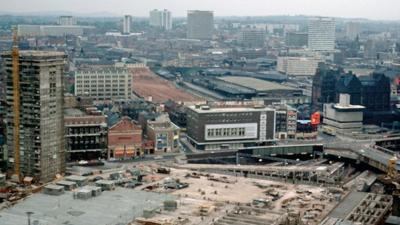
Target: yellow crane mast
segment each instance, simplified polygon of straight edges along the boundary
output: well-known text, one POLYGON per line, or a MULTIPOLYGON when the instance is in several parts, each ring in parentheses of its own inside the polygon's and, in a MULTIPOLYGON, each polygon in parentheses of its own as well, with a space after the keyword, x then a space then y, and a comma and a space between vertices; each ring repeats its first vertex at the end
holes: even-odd
POLYGON ((19 181, 21 181, 20 166, 20 81, 19 64, 19 60, 18 37, 17 30, 15 27, 13 30, 13 36, 12 59, 12 67, 13 89, 13 112, 14 116, 13 119, 14 127, 13 131, 14 145, 14 174, 19 181))

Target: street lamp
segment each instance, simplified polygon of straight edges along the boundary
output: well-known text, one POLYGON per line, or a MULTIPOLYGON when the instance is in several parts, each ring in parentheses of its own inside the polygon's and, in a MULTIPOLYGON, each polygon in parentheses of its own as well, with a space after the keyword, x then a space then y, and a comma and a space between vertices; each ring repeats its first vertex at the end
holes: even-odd
POLYGON ((28 225, 31 225, 31 215, 35 213, 29 211, 27 212, 26 212, 28 219, 28 225))

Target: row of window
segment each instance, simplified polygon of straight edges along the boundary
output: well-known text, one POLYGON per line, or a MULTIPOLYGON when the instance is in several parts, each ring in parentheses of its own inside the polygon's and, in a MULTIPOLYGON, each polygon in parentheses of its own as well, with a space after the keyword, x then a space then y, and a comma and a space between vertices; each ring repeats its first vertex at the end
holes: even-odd
POLYGON ((85 81, 81 80, 76 80, 76 83, 119 83, 117 82, 122 83, 126 83, 126 82, 130 83, 131 81, 129 78, 127 81, 124 79, 116 80, 112 79, 114 80, 83 80, 85 81))
POLYGON ((207 136, 210 137, 241 137, 245 136, 245 128, 210 128, 212 129, 207 129, 207 136))

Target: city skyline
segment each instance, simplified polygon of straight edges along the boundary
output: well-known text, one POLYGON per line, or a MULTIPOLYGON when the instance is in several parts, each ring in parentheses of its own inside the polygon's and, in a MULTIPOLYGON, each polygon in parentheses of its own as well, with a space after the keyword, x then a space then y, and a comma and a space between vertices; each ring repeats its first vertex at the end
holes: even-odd
POLYGON ((215 16, 251 16, 292 15, 322 16, 352 18, 363 18, 377 20, 400 20, 400 16, 397 9, 400 8, 400 2, 395 0, 352 0, 351 2, 344 0, 329 1, 327 0, 282 0, 278 2, 270 0, 252 0, 248 1, 232 0, 221 0, 216 3, 212 0, 194 1, 171 0, 169 1, 151 0, 144 2, 138 2, 126 0, 119 0, 115 1, 105 0, 88 0, 83 2, 76 0, 69 1, 63 0, 56 1, 44 0, 35 0, 27 2, 22 0, 17 0, 10 2, 0 1, 0 8, 3 13, 23 13, 46 12, 69 12, 79 14, 92 14, 101 12, 118 15, 128 14, 139 17, 148 17, 148 12, 155 8, 165 8, 169 10, 177 17, 185 17, 188 10, 211 10, 215 12, 215 16))

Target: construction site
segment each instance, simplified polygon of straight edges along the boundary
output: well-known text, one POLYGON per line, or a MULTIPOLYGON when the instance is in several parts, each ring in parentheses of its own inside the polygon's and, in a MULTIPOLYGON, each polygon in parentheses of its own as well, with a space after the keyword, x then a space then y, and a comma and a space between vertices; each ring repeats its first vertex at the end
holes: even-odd
POLYGON ((317 159, 297 165, 271 162, 260 165, 189 164, 181 157, 177 157, 171 160, 167 160, 131 163, 107 163, 103 166, 89 167, 74 166, 67 169, 68 176, 60 176, 54 181, 41 186, 27 185, 13 186, 16 191, 1 195, 5 200, 0 206, 0 224, 26 224, 29 211, 29 220, 38 225, 70 224, 79 225, 95 224, 99 225, 118 224, 145 225, 181 225, 185 224, 202 225, 246 225, 289 225, 308 224, 312 225, 357 224, 384 224, 391 211, 394 196, 384 194, 382 185, 377 183, 378 175, 370 171, 359 171, 348 164, 317 159))

